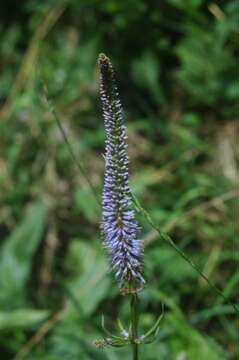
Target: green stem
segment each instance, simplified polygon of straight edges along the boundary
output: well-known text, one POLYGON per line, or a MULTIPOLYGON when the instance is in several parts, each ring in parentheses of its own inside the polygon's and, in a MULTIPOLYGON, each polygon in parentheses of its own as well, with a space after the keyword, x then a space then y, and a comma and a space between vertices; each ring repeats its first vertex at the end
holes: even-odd
POLYGON ((139 347, 137 342, 138 332, 138 314, 137 312, 138 298, 136 293, 131 295, 131 304, 130 302, 131 308, 131 340, 133 355, 133 360, 139 360, 139 347))

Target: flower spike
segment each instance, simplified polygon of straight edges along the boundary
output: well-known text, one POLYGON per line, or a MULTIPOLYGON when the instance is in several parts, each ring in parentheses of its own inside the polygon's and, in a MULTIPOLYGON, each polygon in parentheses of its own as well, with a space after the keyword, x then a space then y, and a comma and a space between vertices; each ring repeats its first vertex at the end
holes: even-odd
POLYGON ((104 244, 111 260, 111 266, 119 283, 120 288, 124 287, 135 288, 140 287, 145 282, 142 276, 141 267, 141 257, 143 250, 142 242, 137 239, 139 227, 136 221, 130 194, 129 181, 129 162, 127 153, 126 134, 126 130, 124 122, 124 115, 115 78, 113 67, 108 57, 100 53, 98 61, 100 76, 100 94, 103 111, 104 123, 106 137, 105 142, 105 167, 103 195, 102 199, 103 217, 102 231, 104 240, 104 244))

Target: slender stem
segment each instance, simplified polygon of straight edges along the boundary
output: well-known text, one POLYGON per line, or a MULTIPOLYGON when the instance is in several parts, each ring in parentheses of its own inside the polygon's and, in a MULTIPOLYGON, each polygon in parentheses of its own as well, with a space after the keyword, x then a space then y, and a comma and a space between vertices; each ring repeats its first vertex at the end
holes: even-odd
POLYGON ((139 360, 139 347, 137 342, 138 332, 138 311, 137 313, 138 300, 137 293, 135 293, 131 295, 131 336, 131 340, 133 355, 133 360, 139 360))

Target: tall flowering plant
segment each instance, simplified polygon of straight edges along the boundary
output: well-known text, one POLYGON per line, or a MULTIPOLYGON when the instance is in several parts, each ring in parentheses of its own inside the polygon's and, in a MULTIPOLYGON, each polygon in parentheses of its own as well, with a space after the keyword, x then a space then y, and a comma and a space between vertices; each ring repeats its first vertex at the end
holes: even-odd
MULTIPOLYGON (((110 334, 110 337, 105 338, 101 341, 96 342, 97 345, 123 346, 128 344, 132 344, 133 356, 134 360, 139 359, 138 345, 141 343, 147 343, 153 339, 157 331, 160 318, 156 323, 145 335, 138 336, 138 316, 137 309, 138 297, 137 292, 141 290, 145 283, 142 273, 142 260, 143 246, 142 241, 138 239, 139 231, 139 226, 135 218, 135 213, 132 206, 131 195, 129 185, 129 161, 127 153, 127 139, 123 108, 121 103, 117 86, 113 67, 108 57, 100 53, 98 61, 100 77, 100 95, 103 113, 105 133, 105 166, 102 202, 103 217, 102 228, 103 242, 109 256, 112 270, 115 274, 116 279, 122 294, 131 296, 131 323, 128 332, 119 321, 121 334, 118 336, 110 334)), ((105 329, 103 321, 103 328, 109 336, 109 331, 105 329)))
MULTIPOLYGON (((160 239, 170 245, 191 267, 201 278, 205 280, 212 290, 234 309, 235 313, 239 315, 239 309, 224 293, 221 289, 216 286, 185 253, 174 242, 167 234, 163 233, 153 221, 150 215, 130 192, 129 183, 129 172, 128 168, 129 162, 127 154, 126 132, 123 109, 120 100, 113 68, 109 58, 101 54, 98 61, 100 76, 100 93, 103 112, 105 131, 105 170, 103 194, 102 200, 103 214, 102 228, 103 240, 109 256, 112 269, 115 273, 121 294, 131 296, 131 319, 129 329, 125 329, 118 319, 118 324, 120 331, 120 335, 113 335, 106 328, 102 317, 102 327, 107 336, 100 340, 94 341, 97 346, 107 346, 120 347, 131 344, 133 351, 133 360, 139 360, 139 345, 152 342, 156 338, 162 314, 149 331, 142 335, 138 335, 138 313, 137 309, 138 299, 138 293, 143 287, 145 283, 142 273, 142 257, 143 249, 142 242, 138 239, 139 227, 136 221, 131 199, 133 200, 137 210, 141 212, 147 221, 157 232, 160 239)), ((74 162, 87 181, 92 192, 98 199, 92 184, 80 162, 76 158, 55 110, 48 98, 48 91, 44 84, 43 92, 50 109, 61 132, 74 162)))

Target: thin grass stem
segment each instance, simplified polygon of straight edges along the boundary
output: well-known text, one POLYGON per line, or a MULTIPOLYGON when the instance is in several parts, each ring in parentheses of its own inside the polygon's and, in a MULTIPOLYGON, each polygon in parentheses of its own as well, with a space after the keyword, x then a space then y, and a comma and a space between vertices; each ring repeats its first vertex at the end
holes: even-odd
POLYGON ((97 192, 96 191, 84 167, 81 163, 77 158, 72 147, 72 146, 69 141, 65 131, 59 118, 54 106, 53 105, 50 100, 49 95, 48 89, 45 83, 41 79, 43 85, 42 89, 48 106, 50 111, 51 112, 56 123, 61 133, 66 144, 70 155, 73 161, 76 165, 78 169, 88 184, 89 187, 95 199, 98 208, 100 207, 100 203, 97 192))

